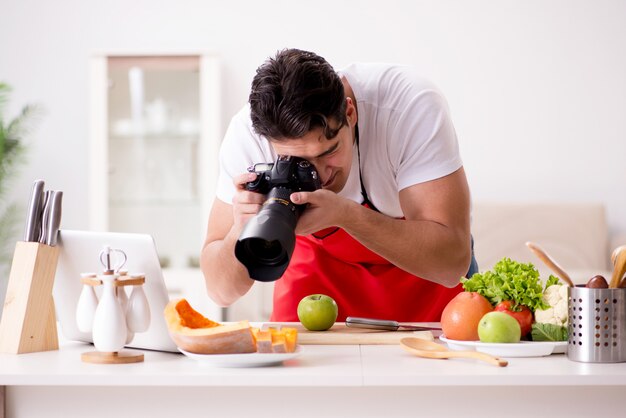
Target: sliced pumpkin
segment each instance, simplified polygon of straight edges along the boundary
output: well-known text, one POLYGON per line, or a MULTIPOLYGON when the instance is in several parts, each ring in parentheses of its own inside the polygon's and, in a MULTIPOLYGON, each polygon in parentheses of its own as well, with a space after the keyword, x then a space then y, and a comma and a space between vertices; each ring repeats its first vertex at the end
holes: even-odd
POLYGON ((297 338, 297 329, 286 327, 280 329, 274 328, 270 328, 267 330, 260 330, 253 327, 253 333, 256 340, 258 353, 287 353, 294 352, 296 348, 297 338))
POLYGON ((270 331, 256 330, 255 336, 256 340, 257 350, 260 353, 272 353, 272 339, 270 331))
POLYGON ((277 353, 287 353, 287 348, 284 333, 279 330, 272 329, 270 330, 271 336, 272 348, 272 352, 277 353))
POLYGON ((247 320, 232 324, 220 324, 209 319, 193 309, 185 299, 170 301, 164 310, 164 314, 170 335, 178 347, 188 352, 199 354, 222 354, 249 353, 257 351, 255 340, 247 320))
POLYGON ((297 338, 298 332, 296 328, 293 328, 285 327, 281 329, 283 332, 285 336, 285 341, 287 352, 294 352, 296 348, 297 344, 297 338))

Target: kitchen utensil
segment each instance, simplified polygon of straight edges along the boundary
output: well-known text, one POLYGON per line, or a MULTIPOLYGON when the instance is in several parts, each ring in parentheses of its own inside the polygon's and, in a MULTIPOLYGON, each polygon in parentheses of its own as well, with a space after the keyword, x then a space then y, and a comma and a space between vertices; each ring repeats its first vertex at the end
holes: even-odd
POLYGON ((178 350, 189 358, 198 361, 200 364, 214 367, 243 368, 250 367, 273 366, 281 365, 284 361, 293 359, 301 355, 304 350, 302 346, 298 346, 294 352, 286 353, 256 353, 234 354, 203 354, 191 353, 179 348, 178 350))
POLYGON ((521 341, 518 343, 489 343, 473 340, 475 341, 452 340, 447 338, 443 335, 439 335, 439 341, 446 343, 449 349, 454 350, 471 350, 486 353, 494 356, 510 358, 529 357, 540 357, 558 354, 566 353, 568 344, 568 341, 521 341))
MULTIPOLYGON (((134 285, 128 302, 126 315, 127 317, 127 325, 132 332, 145 332, 148 328, 151 321, 151 317, 149 305, 147 298, 143 290, 142 284, 134 285)), ((146 280, 144 275, 139 274, 131 276, 134 278, 140 278, 146 280)))
POLYGON ((60 225, 62 212, 62 203, 63 191, 53 191, 50 196, 48 203, 49 208, 46 221, 47 223, 45 243, 50 246, 56 246, 58 233, 60 225))
POLYGON ((614 249, 611 256, 611 262, 614 266, 615 264, 616 258, 618 253, 622 251, 626 251, 626 245, 622 245, 614 249))
POLYGON ((58 349, 57 324, 55 316, 55 308, 52 297, 52 292, 59 253, 58 247, 52 247, 36 242, 17 241, 12 261, 8 283, 6 289, 6 299, 0 319, 0 352, 15 354, 54 350, 58 349))
MULTIPOLYGON (((83 287, 76 308, 76 322, 79 330, 82 332, 90 333, 92 330, 93 321, 98 304, 98 300, 93 286, 83 282, 83 287)), ((85 273, 81 274, 81 278, 90 279, 96 279, 96 273, 85 273)))
POLYGON ((391 320, 384 320, 356 317, 347 317, 345 323, 347 327, 356 328, 372 329, 390 331, 415 331, 436 330, 440 330, 442 328, 411 325, 407 324, 400 324, 399 322, 391 320))
POLYGON ((48 226, 48 221, 50 209, 50 199, 52 192, 49 190, 44 192, 43 199, 41 215, 40 224, 41 225, 40 230, 38 241, 44 244, 46 243, 48 226))
POLYGON ((105 272, 113 272, 117 273, 123 268, 127 261, 127 255, 123 250, 110 248, 110 247, 106 245, 99 255, 99 259, 103 267, 105 272))
POLYGON ((611 279, 609 283, 609 288, 617 288, 619 285, 621 279, 626 271, 626 250, 620 250, 616 252, 614 263, 614 267, 611 279))
POLYGON ((548 267, 569 286, 573 288, 574 284, 569 275, 542 249, 536 244, 532 242, 526 242, 526 246, 548 267))
POLYGON ((120 351, 126 342, 127 332, 126 316, 116 296, 116 291, 115 282, 117 278, 114 274, 104 274, 97 277, 102 281, 103 285, 102 295, 96 309, 92 326, 93 339, 94 345, 98 351, 111 353, 120 351))
POLYGON ((403 338, 400 342, 403 349, 411 353, 421 357, 438 359, 459 358, 467 358, 480 360, 501 367, 507 366, 508 362, 497 357, 495 357, 485 353, 474 351, 458 351, 450 350, 442 345, 437 343, 416 338, 403 338))
POLYGON ((41 216, 43 205, 44 186, 45 184, 43 180, 38 180, 34 182, 28 209, 26 226, 24 236, 24 241, 31 242, 37 242, 39 237, 41 225, 41 216))
POLYGON ((296 322, 282 323, 270 323, 261 324, 261 329, 287 327, 296 328, 298 332, 298 344, 305 345, 395 345, 399 344, 401 339, 409 336, 419 338, 430 340, 434 340, 434 336, 432 331, 424 331, 402 332, 376 330, 372 329, 352 328, 347 327, 344 323, 335 323, 329 330, 323 331, 310 331, 304 328, 301 324, 296 322))
POLYGON ((593 288, 588 288, 581 285, 569 289, 568 310, 570 320, 568 325, 569 343, 567 353, 570 360, 582 362, 605 363, 622 362, 626 361, 626 330, 625 326, 626 316, 626 288, 611 289, 593 288))
POLYGON ((144 358, 144 354, 129 353, 122 351, 123 346, 132 342, 136 332, 146 332, 150 323, 150 310, 143 290, 133 292, 135 300, 127 301, 126 308, 120 301, 119 294, 124 293, 125 286, 133 286, 135 290, 140 289, 145 283, 145 274, 125 275, 121 276, 109 269, 102 274, 82 273, 80 281, 84 286, 76 309, 77 323, 83 332, 91 332, 93 341, 97 351, 86 352, 81 355, 81 360, 90 363, 112 364, 142 362, 144 358), (94 299, 93 287, 103 285, 100 300, 94 299), (86 320, 78 320, 81 314, 91 315, 93 319, 91 323, 86 320), (92 288, 92 292, 84 291, 87 287, 92 288), (97 306, 92 313, 94 302, 97 306), (80 310, 87 308, 88 312, 80 310))

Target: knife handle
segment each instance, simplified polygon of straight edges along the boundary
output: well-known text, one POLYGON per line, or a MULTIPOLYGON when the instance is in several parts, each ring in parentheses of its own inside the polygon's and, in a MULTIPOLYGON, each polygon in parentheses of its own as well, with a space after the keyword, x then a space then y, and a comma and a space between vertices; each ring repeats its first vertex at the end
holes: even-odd
POLYGON ((41 215, 43 207, 44 180, 38 180, 34 182, 28 208, 26 226, 24 236, 24 241, 30 242, 34 242, 38 241, 41 225, 41 215))
POLYGON ((47 233, 46 240, 46 244, 50 246, 56 246, 57 242, 57 238, 58 232, 60 226, 62 211, 62 203, 63 191, 54 191, 50 197, 50 201, 48 217, 47 233))
POLYGON ((48 220, 50 208, 50 200, 52 191, 48 190, 44 192, 42 200, 43 200, 41 213, 39 222, 40 224, 38 241, 43 244, 46 244, 47 230, 48 224, 48 220))
POLYGON ((383 320, 366 318, 354 317, 347 317, 345 322, 347 327, 373 329, 392 331, 396 331, 399 327, 399 323, 397 321, 389 320, 383 320))

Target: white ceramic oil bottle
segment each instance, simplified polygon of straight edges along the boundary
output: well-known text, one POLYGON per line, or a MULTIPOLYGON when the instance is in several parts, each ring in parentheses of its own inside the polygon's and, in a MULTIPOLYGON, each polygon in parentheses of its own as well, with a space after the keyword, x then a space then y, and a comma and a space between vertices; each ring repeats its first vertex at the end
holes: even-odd
POLYGON ((127 338, 127 333, 126 318, 121 306, 116 295, 116 290, 115 281, 118 275, 112 274, 98 275, 98 279, 102 280, 103 288, 101 298, 95 313, 93 324, 93 341, 97 350, 103 352, 117 352, 122 349, 127 338))

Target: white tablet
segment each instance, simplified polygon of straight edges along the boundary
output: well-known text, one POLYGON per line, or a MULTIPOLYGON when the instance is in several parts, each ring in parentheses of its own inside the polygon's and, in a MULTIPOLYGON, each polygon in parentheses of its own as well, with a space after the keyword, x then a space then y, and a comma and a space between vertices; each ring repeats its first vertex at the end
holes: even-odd
MULTIPOLYGON (((59 257, 53 290, 57 319, 64 337, 69 340, 92 342, 92 334, 79 331, 76 321, 76 308, 82 289, 81 274, 91 272, 101 274, 103 269, 100 259, 100 253, 106 246, 124 251, 128 259, 122 270, 127 270, 129 274, 145 273, 145 282, 143 288, 149 303, 151 317, 150 326, 146 332, 135 334, 134 339, 126 346, 130 347, 154 350, 178 352, 177 347, 169 336, 163 312, 169 298, 163 277, 154 240, 150 235, 141 234, 62 230, 58 234, 59 257)), ((101 286, 97 286, 96 291, 99 297, 101 286)))

